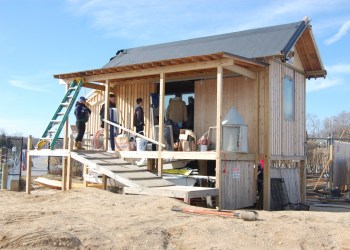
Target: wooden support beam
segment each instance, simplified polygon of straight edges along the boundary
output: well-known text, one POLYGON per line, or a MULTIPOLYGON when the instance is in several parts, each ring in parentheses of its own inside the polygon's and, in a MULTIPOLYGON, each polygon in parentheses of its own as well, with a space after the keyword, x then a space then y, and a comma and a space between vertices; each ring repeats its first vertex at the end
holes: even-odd
MULTIPOLYGON (((162 73, 160 75, 160 84, 159 103, 159 126, 158 137, 158 141, 163 144, 164 140, 164 105, 165 85, 165 75, 166 74, 162 73)), ((158 164, 157 162, 158 170, 158 176, 162 176, 163 166, 163 159, 161 155, 162 151, 162 147, 159 146, 158 149, 158 164)))
POLYGON ((88 173, 88 165, 86 164, 84 164, 83 173, 84 183, 84 187, 87 187, 88 185, 88 183, 85 179, 85 175, 89 174, 88 173))
MULTIPOLYGON (((65 123, 64 132, 63 149, 68 149, 70 141, 69 135, 69 116, 68 116, 65 123)), ((62 169, 67 169, 67 157, 62 157, 62 169)), ((66 90, 67 92, 70 86, 70 85, 67 84, 66 86, 66 90)), ((66 190, 63 188, 62 186, 62 190, 66 190)))
MULTIPOLYGON (((270 122, 270 87, 269 78, 267 77, 268 78, 264 80, 264 92, 262 93, 264 97, 264 129, 263 133, 264 133, 263 137, 264 153, 264 166, 263 187, 263 209, 268 211, 270 210, 271 192, 271 169, 270 146, 270 139, 271 135, 270 122)), ((267 75, 267 70, 265 72, 267 75)))
POLYGON ((69 139, 69 152, 70 152, 67 158, 67 163, 68 163, 66 167, 67 171, 67 178, 66 189, 68 190, 72 189, 72 185, 73 169, 73 160, 71 156, 71 152, 73 151, 73 145, 74 139, 72 135, 69 139))
POLYGON ((221 152, 222 144, 221 146, 222 134, 222 128, 221 124, 222 118, 222 108, 223 86, 223 69, 221 66, 217 67, 217 100, 216 121, 216 186, 219 190, 218 203, 218 208, 221 209, 221 202, 223 191, 221 185, 222 178, 221 177, 221 152))
POLYGON ((298 164, 300 167, 300 194, 301 202, 304 203, 306 202, 306 162, 307 161, 303 160, 298 164))
MULTIPOLYGON (((84 79, 89 82, 93 82, 111 79, 118 79, 138 77, 155 75, 172 73, 189 71, 196 70, 215 68, 219 66, 229 66, 234 64, 234 59, 225 59, 215 60, 213 61, 197 62, 185 64, 174 65, 170 65, 157 68, 149 68, 137 70, 119 72, 117 73, 111 73, 96 75, 89 76, 85 76, 84 79)), ((67 78, 70 80, 75 78, 67 78)))
POLYGON ((102 176, 102 190, 106 190, 107 188, 107 177, 104 173, 102 176))
POLYGON ((8 173, 8 165, 5 163, 1 163, 2 167, 2 173, 1 184, 1 188, 2 190, 7 189, 8 173))
POLYGON ((31 174, 32 162, 32 158, 29 152, 31 150, 32 146, 32 136, 30 135, 28 136, 27 149, 27 162, 26 183, 26 193, 29 194, 31 193, 31 174))
POLYGON ((102 85, 92 83, 88 82, 84 82, 83 87, 86 88, 90 88, 92 89, 104 91, 105 89, 106 88, 102 85))
MULTIPOLYGON (((109 120, 109 103, 110 85, 110 81, 107 79, 105 87, 104 99, 105 103, 104 102, 105 107, 104 114, 104 118, 107 120, 109 120)), ((105 122, 104 127, 104 136, 105 134, 104 141, 104 148, 107 152, 108 150, 108 139, 109 131, 109 127, 105 122)))
POLYGON ((257 77, 257 73, 252 71, 236 65, 231 65, 229 66, 224 66, 224 68, 233 72, 247 77, 252 79, 256 79, 257 77))

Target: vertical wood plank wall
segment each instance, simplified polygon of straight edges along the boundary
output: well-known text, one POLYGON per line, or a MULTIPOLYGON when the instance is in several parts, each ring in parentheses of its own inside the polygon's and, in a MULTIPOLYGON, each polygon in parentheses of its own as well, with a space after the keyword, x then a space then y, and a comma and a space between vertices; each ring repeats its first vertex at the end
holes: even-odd
POLYGON ((285 66, 281 63, 271 60, 270 63, 270 114, 271 136, 270 150, 272 156, 304 156, 305 128, 305 77, 301 74, 285 66), (294 88, 295 101, 294 106, 295 113, 293 121, 284 120, 283 113, 283 76, 288 76, 294 79, 294 88))
MULTIPOLYGON (((120 124, 125 127, 129 129, 134 130, 133 123, 133 117, 134 109, 136 105, 136 99, 140 97, 143 99, 144 114, 145 120, 145 135, 151 138, 150 119, 150 93, 155 92, 156 88, 156 84, 152 84, 147 82, 139 82, 137 83, 124 83, 116 85, 112 85, 111 90, 116 96, 116 104, 118 111, 118 119, 120 124)), ((104 102, 104 96, 103 91, 95 91, 94 94, 89 97, 89 101, 92 105, 89 107, 93 110, 89 121, 88 130, 92 134, 96 132, 99 128, 100 124, 99 112, 101 107, 104 102)))
POLYGON ((253 181, 255 181, 254 174, 254 161, 221 161, 222 169, 226 169, 225 173, 221 173, 222 179, 222 194, 221 201, 222 209, 227 209, 229 210, 251 206, 256 202, 256 195, 254 191, 253 181))
MULTIPOLYGON (((224 118, 231 108, 234 107, 239 113, 244 121, 248 126, 248 153, 256 153, 256 145, 253 143, 257 143, 258 133, 257 123, 258 121, 258 113, 257 109, 258 105, 257 101, 258 89, 254 84, 258 84, 258 80, 254 80, 243 77, 231 77, 229 78, 224 78, 223 89, 223 102, 222 109, 224 118)), ((215 126, 216 118, 216 79, 212 80, 195 81, 195 100, 194 123, 195 125, 194 130, 198 137, 202 136, 211 126, 215 126)))

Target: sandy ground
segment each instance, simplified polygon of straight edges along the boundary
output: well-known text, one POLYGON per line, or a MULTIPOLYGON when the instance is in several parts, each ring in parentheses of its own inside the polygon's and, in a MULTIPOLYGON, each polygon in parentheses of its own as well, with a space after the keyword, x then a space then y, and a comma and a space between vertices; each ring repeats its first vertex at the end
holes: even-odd
POLYGON ((91 188, 76 188, 65 192, 43 188, 33 190, 32 194, 28 195, 23 192, 0 191, 0 249, 350 249, 350 212, 280 211, 276 212, 259 211, 259 221, 246 221, 236 218, 226 218, 215 215, 186 214, 170 210, 174 206, 185 208, 191 207, 181 201, 169 198, 118 194, 89 187, 91 188))

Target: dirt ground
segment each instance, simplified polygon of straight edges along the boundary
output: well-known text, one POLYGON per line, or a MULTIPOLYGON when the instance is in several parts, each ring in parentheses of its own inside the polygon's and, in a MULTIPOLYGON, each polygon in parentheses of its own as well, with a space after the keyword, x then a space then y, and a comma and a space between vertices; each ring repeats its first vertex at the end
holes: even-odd
MULTIPOLYGON (((188 214, 172 211, 173 206, 184 208, 190 207, 181 201, 171 198, 131 195, 124 195, 89 187, 91 188, 75 188, 66 192, 44 188, 33 189, 31 196, 23 192, 0 191, 0 249, 350 249, 350 212, 283 211, 273 212, 259 211, 259 219, 255 221, 246 221, 236 218, 227 218, 214 215, 208 215, 188 214)), ((192 207, 198 209, 204 208, 192 207)))

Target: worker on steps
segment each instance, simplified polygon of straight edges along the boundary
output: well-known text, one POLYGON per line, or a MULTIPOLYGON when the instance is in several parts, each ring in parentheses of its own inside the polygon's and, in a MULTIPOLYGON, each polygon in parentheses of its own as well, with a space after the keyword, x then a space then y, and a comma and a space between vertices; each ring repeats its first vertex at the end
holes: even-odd
POLYGON ((91 111, 86 105, 86 98, 82 96, 81 96, 77 102, 76 103, 74 113, 76 117, 76 125, 78 133, 75 139, 74 145, 74 149, 80 149, 84 150, 86 148, 83 148, 82 143, 86 127, 86 123, 89 119, 91 112, 91 111))

